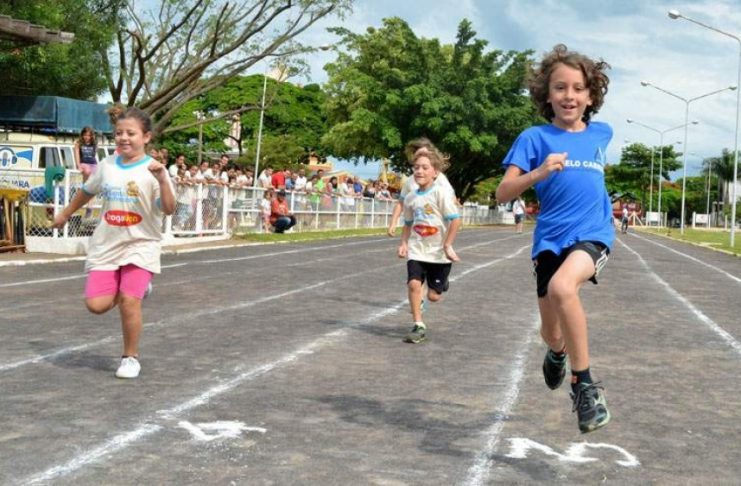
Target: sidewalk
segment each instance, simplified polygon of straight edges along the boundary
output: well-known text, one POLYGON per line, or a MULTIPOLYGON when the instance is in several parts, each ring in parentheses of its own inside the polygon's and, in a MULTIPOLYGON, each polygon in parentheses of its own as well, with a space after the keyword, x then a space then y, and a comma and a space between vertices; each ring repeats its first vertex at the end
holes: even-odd
MULTIPOLYGON (((0 267, 34 264, 70 262, 71 261, 84 261, 86 255, 67 255, 37 252, 32 253, 10 252, 5 253, 0 253, 0 267)), ((244 242, 234 239, 226 239, 228 240, 207 241, 173 245, 163 245, 162 251, 162 255, 185 253, 238 246, 253 246, 265 243, 244 242)))

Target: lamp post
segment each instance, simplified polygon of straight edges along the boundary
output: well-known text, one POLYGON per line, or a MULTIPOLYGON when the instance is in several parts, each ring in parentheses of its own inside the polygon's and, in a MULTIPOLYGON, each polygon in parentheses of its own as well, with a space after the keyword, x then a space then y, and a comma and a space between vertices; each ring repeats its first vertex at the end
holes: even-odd
POLYGON ((646 81, 641 81, 641 85, 645 87, 649 86, 684 102, 685 104, 685 111, 683 163, 683 178, 682 187, 681 208, 680 233, 684 235, 685 214, 686 173, 687 165, 686 163, 687 145, 687 139, 689 120, 689 106, 694 101, 720 93, 727 90, 736 90, 738 86, 731 86, 717 90, 695 97, 688 99, 646 81))
MULTIPOLYGON (((736 121, 734 143, 734 158, 733 177, 732 200, 731 218, 730 245, 733 249, 735 241, 735 223, 737 203, 738 167, 738 152, 739 130, 739 124, 741 108, 741 90, 737 91, 736 108, 736 121)), ((739 60, 737 76, 737 86, 741 86, 741 37, 708 25, 683 15, 678 10, 668 10, 668 16, 672 19, 683 19, 733 39, 739 44, 739 60)))
MULTIPOLYGON (((665 134, 671 131, 686 127, 686 123, 678 126, 663 130, 660 130, 629 118, 625 121, 630 124, 636 124, 659 134, 660 138, 660 158, 659 177, 658 200, 659 226, 661 226, 661 191, 662 187, 661 180, 663 172, 663 138, 665 134)), ((650 207, 649 211, 652 212, 652 195, 653 173, 653 149, 652 151, 651 174, 651 186, 650 207)), ((696 119, 689 123, 695 125, 699 123, 696 119)))
POLYGON ((260 158, 261 143, 264 119, 265 105, 267 82, 267 66, 263 76, 263 82, 262 99, 261 103, 259 124, 256 148, 256 152, 254 168, 253 183, 253 199, 254 199, 257 186, 258 178, 259 156, 260 158))

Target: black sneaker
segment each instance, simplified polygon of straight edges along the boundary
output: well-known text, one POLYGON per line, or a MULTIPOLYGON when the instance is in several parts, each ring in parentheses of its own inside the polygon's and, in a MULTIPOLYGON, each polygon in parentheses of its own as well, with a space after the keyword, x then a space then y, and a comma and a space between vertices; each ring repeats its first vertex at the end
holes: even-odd
POLYGON ((608 424, 611 417, 606 405, 606 400, 603 392, 604 388, 599 383, 580 383, 576 385, 576 392, 571 394, 573 402, 573 411, 577 412, 579 429, 583 433, 587 433, 598 429, 608 424))
POLYGON ((545 356, 543 364, 543 373, 546 385, 552 390, 559 388, 565 378, 566 359, 565 354, 562 359, 556 357, 554 352, 549 348, 545 356))
POLYGON ((426 329, 424 326, 420 326, 415 324, 411 331, 404 337, 404 342, 416 344, 421 342, 426 339, 426 329))

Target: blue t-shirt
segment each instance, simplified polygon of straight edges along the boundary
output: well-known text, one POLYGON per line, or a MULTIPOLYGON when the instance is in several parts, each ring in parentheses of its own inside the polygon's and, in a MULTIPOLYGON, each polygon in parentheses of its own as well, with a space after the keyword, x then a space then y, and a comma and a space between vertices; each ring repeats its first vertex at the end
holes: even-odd
POLYGON ((530 127, 519 135, 504 160, 503 166, 515 165, 525 172, 529 172, 540 166, 549 154, 567 152, 567 159, 563 171, 550 173, 549 177, 535 185, 535 190, 540 203, 540 211, 534 233, 532 255, 533 259, 543 251, 549 250, 558 255, 562 250, 582 241, 597 241, 611 249, 615 237, 610 199, 605 186, 604 177, 607 146, 612 137, 612 129, 607 123, 591 121, 582 132, 569 132, 550 124, 530 127))

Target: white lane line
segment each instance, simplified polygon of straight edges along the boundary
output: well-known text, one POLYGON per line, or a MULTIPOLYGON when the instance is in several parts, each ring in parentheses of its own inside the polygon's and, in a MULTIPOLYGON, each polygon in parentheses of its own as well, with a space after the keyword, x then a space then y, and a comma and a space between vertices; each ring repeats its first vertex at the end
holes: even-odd
POLYGON ((651 268, 638 252, 634 250, 621 240, 620 242, 623 246, 637 257, 641 263, 648 271, 652 278, 657 281, 660 285, 664 287, 667 292, 684 305, 702 322, 707 325, 710 329, 726 342, 731 348, 741 355, 741 344, 729 333, 720 326, 672 287, 656 273, 651 268))
POLYGON ((526 367, 526 361, 532 344, 536 336, 540 325, 539 315, 537 311, 534 320, 535 324, 530 330, 522 344, 518 348, 510 368, 509 385, 501 401, 497 404, 494 422, 483 434, 486 441, 485 447, 477 455, 473 464, 469 469, 465 480, 462 484, 469 486, 478 486, 488 483, 493 455, 500 440, 500 435, 519 396, 520 386, 526 367))
MULTIPOLYGON (((196 396, 166 410, 158 410, 159 420, 171 420, 182 414, 207 403, 218 396, 228 392, 245 382, 254 379, 281 367, 294 363, 302 357, 312 354, 329 345, 340 341, 346 337, 351 329, 365 326, 396 312, 409 302, 405 299, 347 327, 327 333, 294 351, 271 361, 242 372, 225 382, 215 386, 196 396)), ((143 423, 132 431, 120 433, 100 446, 79 454, 65 464, 57 465, 21 481, 21 484, 33 484, 53 480, 70 474, 109 455, 128 447, 135 442, 163 429, 164 427, 153 423, 157 418, 143 423)), ((513 257, 523 251, 528 245, 509 255, 487 262, 458 275, 457 279, 464 275, 490 266, 513 257)), ((516 358, 515 365, 520 362, 516 358)), ((520 369, 525 369, 521 364, 520 369)))
POLYGON ((40 474, 30 477, 20 484, 34 484, 47 481, 56 477, 65 475, 72 471, 80 468, 86 465, 100 457, 110 454, 127 446, 132 443, 161 430, 162 426, 151 424, 145 424, 133 431, 116 436, 102 445, 82 454, 78 456, 67 464, 54 467, 40 474))
POLYGON ((697 258, 679 251, 660 243, 644 237, 631 233, 632 236, 641 240, 646 241, 650 243, 665 249, 669 251, 698 263, 722 274, 734 281, 741 284, 741 278, 735 276, 729 273, 722 269, 710 264, 703 261, 697 258))
MULTIPOLYGON (((334 279, 324 281, 278 294, 229 306, 219 306, 212 308, 175 316, 157 321, 143 324, 145 329, 169 325, 173 323, 179 323, 205 316, 230 311, 239 310, 324 286, 342 280, 351 279, 364 274, 396 267, 398 263, 375 268, 361 272, 357 272, 334 279)), ((17 361, 0 364, 0 373, 27 365, 40 363, 61 356, 105 344, 113 340, 115 336, 109 336, 104 338, 84 344, 63 348, 53 352, 17 361)), ((461 273, 459 276, 451 278, 451 282, 477 268, 475 267, 461 273)), ((523 247, 510 257, 520 253, 525 247, 523 247)), ((470 247, 463 247, 459 250, 464 251, 470 247)), ((486 243, 494 242, 499 240, 492 240, 486 243)))
POLYGON ((79 274, 71 276, 32 280, 17 282, 2 284, 0 284, 0 288, 14 287, 19 286, 32 285, 42 283, 58 282, 63 281, 85 278, 87 274, 79 274))

